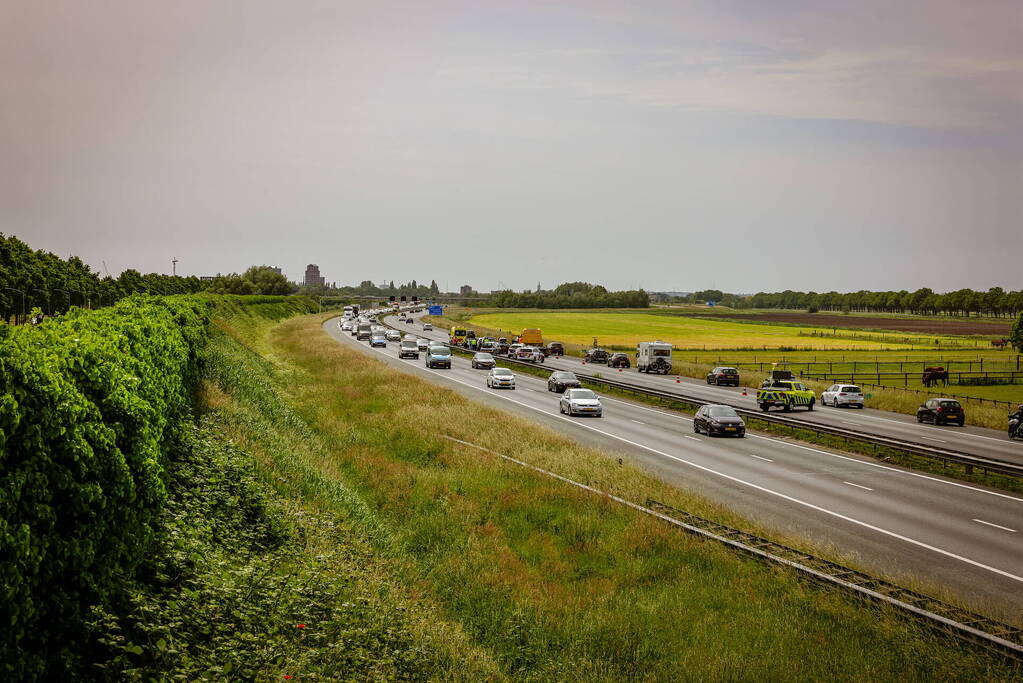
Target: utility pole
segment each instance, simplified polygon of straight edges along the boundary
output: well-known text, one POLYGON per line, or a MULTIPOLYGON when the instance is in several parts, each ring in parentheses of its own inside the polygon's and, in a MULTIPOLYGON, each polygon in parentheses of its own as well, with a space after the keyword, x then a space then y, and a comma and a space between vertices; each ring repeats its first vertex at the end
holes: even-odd
POLYGON ((178 261, 175 256, 172 260, 172 275, 176 277, 176 264, 180 261, 178 261))

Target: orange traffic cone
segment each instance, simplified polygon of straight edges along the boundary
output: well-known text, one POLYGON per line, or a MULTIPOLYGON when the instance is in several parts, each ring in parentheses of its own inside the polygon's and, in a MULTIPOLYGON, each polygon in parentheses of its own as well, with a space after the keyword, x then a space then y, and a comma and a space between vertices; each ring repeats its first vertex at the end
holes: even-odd
POLYGON ((680 376, 676 376, 676 383, 680 383, 681 381, 680 376))

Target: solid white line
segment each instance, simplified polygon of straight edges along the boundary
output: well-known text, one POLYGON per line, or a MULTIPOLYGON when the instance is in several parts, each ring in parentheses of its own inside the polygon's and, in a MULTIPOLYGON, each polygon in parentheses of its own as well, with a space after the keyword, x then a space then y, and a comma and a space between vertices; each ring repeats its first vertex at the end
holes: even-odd
POLYGON ((873 491, 874 489, 847 481, 843 481, 845 484, 859 488, 869 491, 873 491))
POLYGON ((750 454, 750 456, 764 461, 770 462, 774 462, 774 460, 754 454, 750 454))
POLYGON ((1016 530, 996 524, 988 522, 975 518, 971 521, 973 521, 990 526, 1003 530, 1014 533, 1016 533, 1016 530))
MULTIPOLYGON (((927 475, 921 473, 910 471, 825 451, 793 442, 782 441, 771 437, 753 434, 747 431, 747 437, 765 440, 784 446, 801 449, 827 456, 852 462, 904 475, 923 479, 1023 503, 1023 498, 1009 495, 927 475)), ((677 414, 669 413, 618 399, 605 397, 601 400, 617 402, 636 408, 691 423, 693 419, 677 414)))
POLYGON ((681 435, 685 438, 698 441, 703 441, 697 437, 692 436, 688 435, 681 435))
POLYGON ((637 424, 643 425, 646 424, 642 422, 634 419, 631 419, 629 420, 637 424))
POLYGON ((924 436, 920 436, 919 438, 943 443, 947 443, 947 441, 945 440, 939 439, 932 437, 924 436))
MULTIPOLYGON (((1022 583, 1023 577, 993 567, 937 547, 856 519, 814 504, 713 469, 591 426, 561 415, 557 415, 508 397, 504 398, 523 407, 542 413, 548 417, 563 420, 581 428, 588 429, 605 436, 718 476, 842 520, 954 559, 1022 583)), ((482 388, 449 376, 449 380, 477 390, 482 388)))

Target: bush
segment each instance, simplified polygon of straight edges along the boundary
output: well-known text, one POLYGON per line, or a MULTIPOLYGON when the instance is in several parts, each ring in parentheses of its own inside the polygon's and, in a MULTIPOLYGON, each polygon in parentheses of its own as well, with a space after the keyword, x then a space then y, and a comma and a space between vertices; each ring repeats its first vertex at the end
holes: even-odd
POLYGON ((190 409, 192 393, 199 379, 209 323, 209 304, 195 297, 156 298, 136 295, 100 312, 75 309, 65 316, 0 334, 0 559, 0 625, 0 670, 17 679, 59 674, 71 666, 86 608, 115 592, 119 577, 129 576, 147 551, 165 496, 165 466, 168 454, 190 409))

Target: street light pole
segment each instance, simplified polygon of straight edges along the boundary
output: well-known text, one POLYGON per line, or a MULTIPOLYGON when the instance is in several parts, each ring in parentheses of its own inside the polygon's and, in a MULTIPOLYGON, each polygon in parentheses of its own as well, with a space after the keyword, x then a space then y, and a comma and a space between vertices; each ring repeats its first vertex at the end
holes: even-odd
POLYGON ((5 290, 10 290, 21 293, 22 303, 22 307, 21 318, 23 324, 25 317, 26 313, 25 304, 25 291, 21 290, 11 287, 4 287, 5 290))

